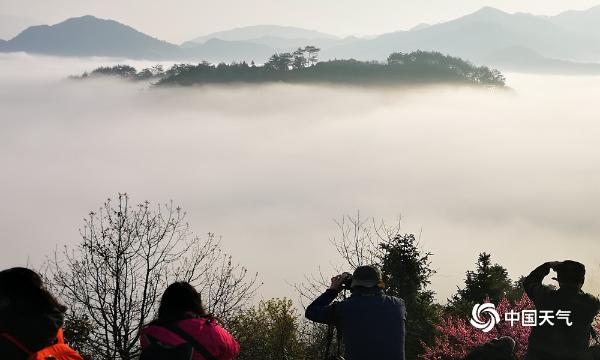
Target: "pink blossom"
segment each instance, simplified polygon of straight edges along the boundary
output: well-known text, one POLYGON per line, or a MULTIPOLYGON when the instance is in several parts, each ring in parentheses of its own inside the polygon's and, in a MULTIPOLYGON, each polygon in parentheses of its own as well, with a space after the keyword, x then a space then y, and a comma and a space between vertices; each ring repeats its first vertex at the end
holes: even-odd
MULTIPOLYGON (((503 336, 509 336, 515 340, 516 344, 516 353, 519 358, 523 357, 526 351, 528 339, 531 328, 522 326, 520 322, 511 327, 511 324, 502 320, 494 329, 486 333, 476 328, 471 325, 468 318, 461 318, 453 316, 445 316, 436 327, 437 333, 432 346, 425 346, 425 352, 420 359, 435 360, 458 360, 464 358, 472 348, 479 346, 495 338, 503 336)), ((507 298, 503 298, 496 307, 501 319, 504 319, 504 314, 509 311, 521 312, 523 310, 529 310, 534 309, 534 305, 526 295, 522 295, 524 296, 512 304, 507 298)))

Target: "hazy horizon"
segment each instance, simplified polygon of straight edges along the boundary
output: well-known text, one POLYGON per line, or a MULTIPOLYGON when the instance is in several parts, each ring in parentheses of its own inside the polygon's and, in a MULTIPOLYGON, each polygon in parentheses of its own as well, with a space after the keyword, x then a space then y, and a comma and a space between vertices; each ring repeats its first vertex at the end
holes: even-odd
POLYGON ((433 267, 438 271, 431 285, 442 302, 461 285, 466 270, 474 268, 478 253, 486 251, 516 279, 544 261, 575 258, 589 266, 587 289, 600 294, 599 223, 595 217, 600 209, 600 168, 596 167, 600 129, 592 105, 600 88, 600 77, 581 77, 506 74, 513 92, 445 86, 406 90, 388 90, 298 85, 227 86, 150 90, 145 84, 110 81, 70 82, 65 77, 105 64, 110 60, 39 57, 22 54, 0 54, 0 105, 4 113, 0 121, 0 161, 2 165, 0 219, 5 249, 0 256, 3 267, 27 264, 38 265, 58 247, 77 244, 83 217, 119 192, 128 192, 134 202, 162 203, 172 200, 186 210, 192 230, 200 235, 210 232, 222 237, 224 249, 265 283, 258 298, 297 296, 290 285, 321 268, 326 274, 337 259, 328 239, 339 235, 334 219, 357 213, 391 221, 402 215, 404 232, 420 234, 422 248, 433 253, 433 267))
POLYGON ((491 6, 510 13, 523 12, 538 15, 556 15, 567 10, 585 10, 600 4, 597 0, 578 0, 567 3, 557 0, 547 1, 535 0, 524 4, 515 0, 505 1, 496 0, 488 1, 479 0, 475 1, 460 0, 450 3, 438 0, 401 2, 387 0, 374 5, 354 0, 345 2, 343 8, 335 1, 278 2, 271 0, 263 0, 256 2, 240 2, 233 7, 231 2, 222 4, 184 0, 173 1, 168 4, 136 0, 125 3, 114 0, 84 2, 73 0, 61 0, 50 3, 33 0, 3 0, 0 6, 0 14, 38 20, 49 26, 69 18, 88 15, 115 20, 133 27, 151 36, 177 44, 211 33, 245 26, 264 25, 295 26, 332 34, 341 37, 353 35, 368 36, 408 29, 422 23, 433 24, 450 20, 475 11, 485 6, 491 6))

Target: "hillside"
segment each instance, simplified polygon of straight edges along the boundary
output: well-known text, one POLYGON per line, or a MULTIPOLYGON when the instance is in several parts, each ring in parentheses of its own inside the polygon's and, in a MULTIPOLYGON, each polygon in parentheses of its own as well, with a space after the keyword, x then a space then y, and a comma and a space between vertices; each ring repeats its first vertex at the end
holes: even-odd
POLYGON ((222 62, 244 61, 242 60, 262 62, 266 61, 273 52, 272 48, 266 45, 240 41, 228 41, 217 39, 210 39, 204 43, 179 49, 181 54, 178 58, 181 59, 199 61, 207 61, 217 63, 222 62))
POLYGON ((99 19, 92 16, 85 16, 77 18, 72 18, 52 26, 45 25, 29 27, 3 46, 5 51, 22 51, 30 53, 64 56, 100 56, 123 57, 135 59, 161 59, 179 55, 180 50, 178 46, 156 39, 115 21, 99 19))
POLYGON ((493 53, 509 47, 517 46, 530 49, 545 57, 562 59, 581 60, 596 58, 600 61, 600 42, 587 35, 576 34, 542 17, 526 14, 510 14, 488 7, 466 16, 447 22, 431 26, 415 31, 403 31, 382 35, 372 40, 365 40, 324 50, 323 58, 350 57, 361 59, 382 59, 392 51, 433 50, 468 58, 474 61, 480 61, 487 58, 493 53))
POLYGON ((600 39, 600 5, 584 11, 567 11, 552 17, 548 17, 548 20, 572 32, 586 36, 593 36, 600 39))
POLYGON ((189 41, 188 43, 202 43, 211 39, 218 39, 232 41, 245 41, 263 38, 296 39, 337 39, 336 36, 313 30, 310 30, 297 27, 273 25, 258 25, 256 26, 251 26, 235 28, 230 30, 216 32, 201 36, 189 41))
MULTIPOLYGON (((348 38, 343 40, 333 35, 320 32, 296 27, 272 25, 259 25, 255 26, 241 27, 225 31, 217 32, 199 37, 184 43, 181 47, 188 48, 214 40, 242 42, 248 46, 251 44, 256 44, 265 46, 271 48, 271 53, 277 51, 287 51, 310 44, 322 48, 326 48, 342 42, 347 42, 348 38)), ((257 59, 261 62, 266 59, 257 59)))
POLYGON ((506 71, 512 71, 534 73, 543 73, 566 74, 580 75, 589 74, 600 74, 600 63, 594 63, 575 62, 571 61, 546 58, 535 52, 529 49, 521 47, 511 47, 496 52, 492 54, 486 59, 488 64, 501 68, 506 71))

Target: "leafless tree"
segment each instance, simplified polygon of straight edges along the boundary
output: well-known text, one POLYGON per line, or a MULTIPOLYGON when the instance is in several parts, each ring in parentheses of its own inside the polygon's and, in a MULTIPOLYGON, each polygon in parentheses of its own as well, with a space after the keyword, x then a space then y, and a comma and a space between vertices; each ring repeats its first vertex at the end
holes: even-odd
POLYGON ((81 232, 81 242, 77 247, 57 252, 48 264, 49 278, 73 311, 88 314, 91 322, 90 343, 94 350, 95 358, 106 360, 120 359, 127 360, 134 359, 139 354, 138 337, 140 328, 153 318, 161 295, 166 286, 173 281, 187 281, 196 286, 203 296, 203 301, 208 311, 223 319, 242 307, 252 298, 258 286, 256 274, 249 274, 245 268, 232 262, 231 257, 220 251, 220 242, 210 233, 202 238, 194 235, 185 221, 185 212, 171 203, 153 207, 147 202, 131 207, 127 194, 119 194, 117 201, 107 200, 98 212, 91 212, 84 222, 81 232))
POLYGON ((359 211, 355 216, 345 215, 334 221, 338 228, 339 235, 329 240, 340 256, 341 264, 332 264, 331 274, 325 275, 320 267, 318 273, 307 275, 302 283, 293 285, 299 295, 302 304, 312 301, 330 285, 330 275, 339 274, 345 271, 350 271, 360 265, 379 264, 384 254, 381 244, 390 243, 401 231, 401 217, 393 224, 389 224, 383 220, 377 221, 372 217, 363 218, 359 211))
MULTIPOLYGON (((300 304, 305 307, 324 291, 330 284, 330 275, 339 274, 345 271, 351 271, 360 265, 379 264, 384 254, 381 245, 393 241, 394 237, 400 232, 400 217, 395 225, 389 225, 383 220, 378 222, 372 217, 363 218, 358 211, 355 216, 351 215, 345 215, 334 221, 338 229, 338 235, 331 238, 330 242, 339 255, 338 262, 332 264, 326 275, 321 267, 316 273, 306 275, 303 282, 292 284, 299 296, 300 304)), ((302 336, 319 352, 325 350, 327 343, 327 326, 305 320, 302 325, 301 330, 302 336)), ((348 294, 341 292, 339 296, 339 301, 348 294)))

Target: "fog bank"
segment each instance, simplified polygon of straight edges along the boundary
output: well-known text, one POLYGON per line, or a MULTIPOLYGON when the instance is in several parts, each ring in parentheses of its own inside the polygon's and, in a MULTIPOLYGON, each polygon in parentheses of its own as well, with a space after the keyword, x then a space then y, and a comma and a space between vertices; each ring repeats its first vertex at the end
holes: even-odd
POLYGON ((302 280, 302 276, 338 261, 328 239, 338 235, 333 219, 356 212, 392 221, 402 213, 405 232, 420 233, 422 248, 435 254, 431 260, 438 271, 432 285, 441 302, 461 284, 466 270, 473 268, 478 252, 491 252, 495 261, 507 267, 513 278, 526 274, 541 262, 571 258, 585 262, 590 270, 588 289, 600 293, 600 223, 596 217, 600 210, 600 167, 598 163, 600 126, 595 108, 600 87, 600 77, 565 77, 508 74, 508 82, 515 92, 449 87, 393 90, 287 85, 204 87, 177 89, 149 89, 146 85, 112 81, 71 82, 64 78, 108 63, 106 59, 67 60, 21 55, 0 55, 0 186, 1 265, 39 264, 58 246, 76 244, 84 215, 118 192, 128 192, 135 201, 165 202, 171 199, 187 211, 189 224, 196 233, 213 232, 222 236, 225 249, 252 271, 258 271, 265 284, 259 293, 263 297, 296 295, 288 284, 302 280))

